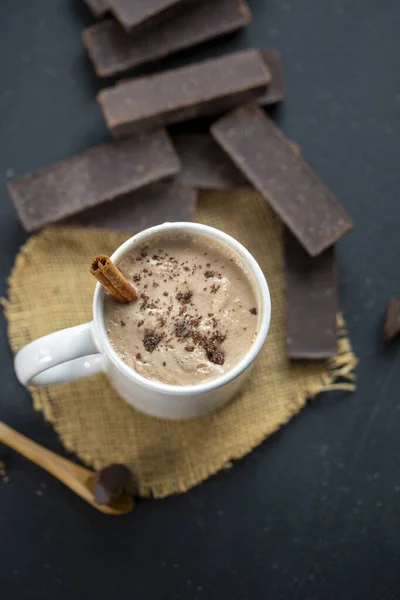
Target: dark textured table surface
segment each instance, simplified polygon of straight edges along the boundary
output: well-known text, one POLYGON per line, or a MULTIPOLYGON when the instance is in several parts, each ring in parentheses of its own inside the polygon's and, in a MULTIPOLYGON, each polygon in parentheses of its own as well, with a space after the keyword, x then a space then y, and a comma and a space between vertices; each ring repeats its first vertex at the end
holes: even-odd
MULTIPOLYGON (((339 244, 341 302, 356 353, 360 358, 358 390, 356 394, 333 393, 312 402, 296 419, 229 471, 223 472, 187 494, 160 501, 146 501, 128 518, 112 519, 97 513, 57 482, 20 457, 0 446, 0 460, 5 461, 12 482, 0 486, 0 596, 3 600, 92 598, 189 599, 293 599, 389 600, 400 598, 400 345, 385 350, 381 342, 383 316, 389 295, 400 295, 400 143, 400 6, 398 0, 251 0, 255 20, 245 33, 192 54, 191 59, 233 48, 274 46, 283 52, 290 95, 277 118, 287 135, 301 145, 303 154, 355 218, 356 230, 339 244), (41 482, 47 484, 42 497, 36 494, 41 482)), ((0 293, 6 294, 6 280, 18 249, 25 239, 4 186, 8 178, 57 161, 104 140, 108 136, 94 97, 99 85, 86 58, 80 37, 82 28, 93 20, 79 0, 3 0, 0 24, 0 293)), ((16 382, 6 335, 6 323, 1 316, 0 419, 54 451, 65 453, 55 433, 33 409, 28 393, 16 382)))

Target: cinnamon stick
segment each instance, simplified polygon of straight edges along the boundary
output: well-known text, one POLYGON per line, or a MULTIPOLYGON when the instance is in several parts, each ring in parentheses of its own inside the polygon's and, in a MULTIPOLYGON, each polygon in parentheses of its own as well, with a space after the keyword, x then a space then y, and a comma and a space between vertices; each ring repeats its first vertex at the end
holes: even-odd
POLYGON ((117 267, 107 255, 99 255, 91 262, 90 271, 104 288, 111 295, 120 303, 128 303, 136 300, 137 296, 136 291, 117 267))

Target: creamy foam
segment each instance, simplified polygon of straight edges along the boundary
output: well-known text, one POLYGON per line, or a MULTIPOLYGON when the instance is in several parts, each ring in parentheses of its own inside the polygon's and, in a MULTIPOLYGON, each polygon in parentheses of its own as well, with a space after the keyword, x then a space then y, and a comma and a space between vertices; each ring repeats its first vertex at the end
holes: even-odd
POLYGON ((125 363, 147 379, 174 385, 196 385, 219 377, 233 368, 249 351, 257 336, 259 320, 257 296, 252 277, 239 257, 212 239, 201 235, 179 233, 158 235, 128 252, 116 264, 138 292, 138 301, 128 304, 118 304, 111 296, 106 296, 104 302, 104 317, 107 333, 114 349, 125 363))

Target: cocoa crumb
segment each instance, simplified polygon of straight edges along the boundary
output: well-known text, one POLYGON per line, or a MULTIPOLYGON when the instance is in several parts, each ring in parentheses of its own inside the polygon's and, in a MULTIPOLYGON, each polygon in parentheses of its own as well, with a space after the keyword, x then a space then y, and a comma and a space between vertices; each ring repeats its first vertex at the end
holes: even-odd
POLYGON ((162 363, 165 368, 166 366, 166 362, 165 361, 162 363))
POLYGON ((194 346, 192 345, 186 345, 184 349, 188 352, 193 352, 194 350, 194 346))
POLYGON ((157 255, 153 255, 152 258, 152 260, 158 260, 159 258, 159 256, 157 255))
POLYGON ((216 272, 212 271, 209 270, 205 272, 204 275, 205 278, 209 278, 214 277, 215 273, 216 272))
POLYGON ((140 327, 144 324, 144 320, 141 320, 137 322, 137 326, 140 327))
POLYGON ((257 309, 258 308, 254 307, 252 308, 251 308, 249 312, 254 315, 257 315, 257 309))
POLYGON ((147 289, 148 288, 148 284, 145 284, 144 287, 144 289, 147 289))
POLYGON ((211 317, 209 318, 213 317, 213 313, 208 313, 208 317, 211 317))
POLYGON ((222 344, 226 339, 226 335, 223 334, 218 330, 214 332, 211 337, 211 341, 215 343, 222 344))
POLYGON ((219 289, 220 289, 220 285, 217 286, 216 284, 212 284, 211 288, 210 289, 210 293, 216 294, 219 289))
POLYGON ((165 292, 164 290, 163 295, 167 297, 168 295, 169 297, 169 294, 166 290, 165 292))
POLYGON ((219 365, 223 365, 225 361, 225 357, 223 351, 213 342, 210 341, 205 343, 205 348, 207 357, 209 361, 215 364, 219 365))
POLYGON ((178 339, 182 339, 188 337, 189 337, 190 333, 191 333, 189 328, 186 322, 182 319, 183 320, 177 320, 175 323, 174 330, 175 334, 178 339))
POLYGON ((147 273, 145 274, 149 273, 148 269, 144 268, 142 271, 144 272, 142 273, 147 273))
POLYGON ((189 326, 194 328, 198 328, 202 318, 202 316, 195 317, 193 316, 188 315, 187 322, 189 326))
POLYGON ((145 333, 143 340, 144 349, 150 353, 151 353, 156 349, 160 342, 163 336, 157 333, 153 330, 146 330, 145 333))
POLYGON ((157 319, 159 326, 160 328, 161 326, 161 328, 165 326, 166 322, 166 318, 162 316, 161 316, 157 319))
POLYGON ((184 270, 187 272, 191 270, 190 269, 188 266, 184 266, 184 270))
POLYGON ((139 353, 136 354, 136 359, 138 360, 142 360, 142 355, 139 353))
POLYGON ((120 320, 120 323, 122 327, 125 327, 126 325, 126 323, 122 320, 120 320))
POLYGON ((148 255, 148 253, 147 252, 142 250, 141 252, 141 256, 142 258, 146 258, 148 255))
POLYGON ((153 281, 152 285, 154 288, 159 287, 159 284, 155 281, 153 281))
POLYGON ((211 267, 211 263, 206 263, 207 268, 208 267, 211 267))
POLYGON ((185 304, 189 303, 193 295, 193 292, 191 291, 187 291, 189 292, 178 292, 176 296, 176 298, 181 304, 185 304))
POLYGON ((140 274, 135 274, 133 277, 133 281, 135 282, 139 282, 141 281, 141 277, 140 274))

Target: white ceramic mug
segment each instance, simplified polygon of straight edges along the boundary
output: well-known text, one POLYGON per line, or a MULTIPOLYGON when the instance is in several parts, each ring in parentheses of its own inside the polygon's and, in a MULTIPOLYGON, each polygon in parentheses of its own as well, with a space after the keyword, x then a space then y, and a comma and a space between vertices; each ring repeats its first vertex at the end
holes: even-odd
POLYGON ((250 372, 250 368, 264 345, 269 329, 271 313, 271 302, 267 282, 257 262, 243 246, 230 236, 214 228, 200 224, 183 222, 179 223, 165 223, 146 230, 132 237, 119 247, 111 258, 116 261, 136 245, 144 242, 156 234, 182 232, 210 237, 229 249, 240 257, 253 277, 258 296, 259 316, 259 331, 255 341, 246 355, 233 369, 214 380, 197 385, 189 386, 170 385, 146 379, 124 363, 114 350, 106 334, 103 315, 104 290, 100 284, 96 286, 93 302, 93 320, 89 323, 62 330, 43 337, 29 344, 19 351, 15 358, 15 368, 18 379, 23 385, 42 386, 71 381, 100 372, 105 373, 118 394, 134 407, 145 413, 164 419, 185 419, 198 417, 220 407, 232 399, 250 372))

